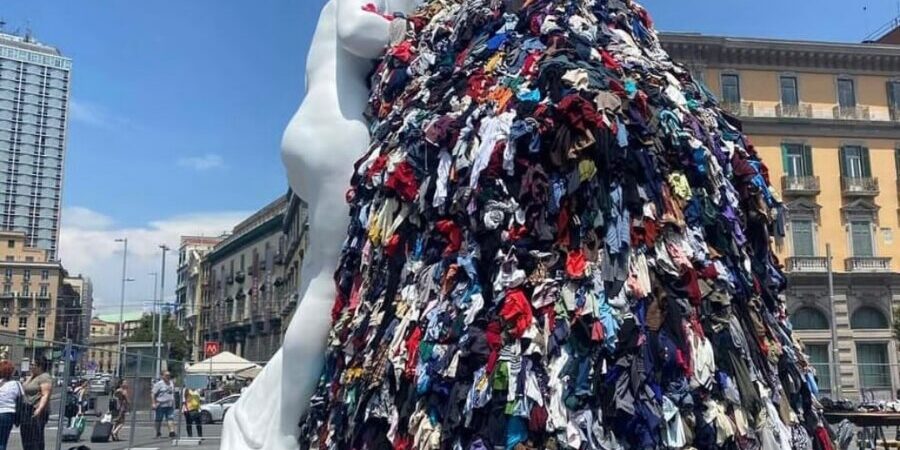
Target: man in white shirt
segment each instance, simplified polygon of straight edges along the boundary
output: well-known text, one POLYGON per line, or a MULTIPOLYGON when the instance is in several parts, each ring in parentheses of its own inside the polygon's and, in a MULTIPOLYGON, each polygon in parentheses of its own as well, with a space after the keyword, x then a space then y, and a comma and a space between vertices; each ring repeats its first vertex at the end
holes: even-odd
POLYGON ((155 426, 157 439, 161 437, 161 426, 163 421, 166 420, 169 433, 169 437, 174 439, 175 435, 174 413, 175 403, 175 387, 170 378, 170 373, 166 371, 162 373, 162 378, 153 385, 151 393, 151 399, 152 407, 155 411, 155 426))

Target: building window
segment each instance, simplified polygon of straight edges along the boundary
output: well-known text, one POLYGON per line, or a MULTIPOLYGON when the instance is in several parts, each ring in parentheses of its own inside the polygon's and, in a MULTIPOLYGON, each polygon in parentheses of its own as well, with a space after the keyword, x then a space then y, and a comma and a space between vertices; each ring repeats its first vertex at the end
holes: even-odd
POLYGON ((26 317, 20 317, 19 320, 19 327, 20 329, 27 328, 28 324, 28 318, 26 317))
POLYGON ((24 284, 22 290, 22 295, 27 297, 28 296, 30 295, 30 285, 28 284, 24 284))
POLYGON ((801 307, 790 316, 790 321, 794 330, 829 330, 829 321, 823 313, 816 309, 808 307, 801 307))
POLYGON ((887 351, 887 345, 884 343, 856 343, 857 359, 857 365, 859 366, 860 388, 865 389, 887 389, 891 387, 890 374, 890 369, 887 351))
POLYGON ((4 284, 3 290, 4 294, 10 294, 12 291, 12 285, 10 284, 4 284))
POLYGON ((13 269, 7 268, 5 271, 5 278, 7 279, 11 279, 13 275, 13 269))
POLYGON ((41 275, 41 279, 44 280, 48 280, 49 278, 49 271, 47 270, 42 270, 41 275))
POLYGON ((13 240, 8 240, 7 242, 8 248, 14 248, 15 246, 15 241, 13 240))
POLYGON ((872 228, 871 222, 867 220, 854 220, 850 222, 852 257, 873 257, 874 255, 872 228))
POLYGON ((897 180, 900 180, 900 146, 897 147, 899 148, 895 148, 895 176, 897 180))
POLYGON ((808 356, 810 365, 815 369, 817 382, 820 391, 831 391, 831 373, 829 351, 829 345, 821 343, 804 343, 805 352, 808 356))
POLYGON ((781 104, 788 106, 799 106, 799 99, 797 79, 795 76, 783 76, 780 78, 781 100, 781 104))
POLYGON ((47 285, 41 285, 40 288, 40 297, 47 297, 49 288, 47 285))
POLYGON ((856 145, 842 146, 840 152, 840 166, 843 177, 852 178, 866 178, 871 177, 871 169, 870 165, 869 152, 868 148, 856 145))
POLYGON ((855 85, 853 80, 848 78, 840 78, 837 80, 838 98, 839 106, 843 108, 852 108, 856 106, 855 85))
POLYGON ((9 317, 0 317, 0 326, 2 326, 4 328, 8 328, 9 326, 9 317))
POLYGON ((889 324, 887 319, 883 313, 877 309, 872 307, 860 307, 852 314, 850 322, 851 329, 889 329, 889 324))
POLYGON ((25 281, 29 281, 31 277, 31 270, 29 269, 25 269, 23 272, 23 278, 25 281))
POLYGON ((785 174, 790 177, 807 177, 813 175, 813 169, 811 151, 811 147, 801 144, 796 144, 786 143, 782 145, 782 154, 785 174))
POLYGON ((722 74, 721 77, 723 102, 732 104, 741 103, 740 82, 739 75, 735 74, 722 74))
POLYGON ((890 81, 887 83, 888 95, 888 102, 890 110, 892 120, 900 120, 900 81, 890 81))
POLYGON ((30 256, 26 256, 25 259, 26 262, 34 262, 34 257, 30 256))
POLYGON ((798 257, 810 257, 815 256, 815 248, 813 232, 813 224, 812 220, 793 220, 791 223, 791 231, 793 250, 793 256, 798 257))

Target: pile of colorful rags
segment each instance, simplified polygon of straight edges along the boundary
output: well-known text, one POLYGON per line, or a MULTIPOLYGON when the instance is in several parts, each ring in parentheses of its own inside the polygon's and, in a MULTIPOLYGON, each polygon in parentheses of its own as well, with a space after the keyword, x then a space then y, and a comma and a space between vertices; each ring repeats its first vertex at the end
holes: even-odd
POLYGON ((792 335, 781 294, 786 280, 770 247, 782 233, 782 207, 762 163, 736 120, 723 111, 709 92, 662 50, 649 13, 635 2, 623 0, 430 0, 409 16, 396 15, 390 46, 373 72, 369 108, 371 146, 357 163, 348 196, 352 220, 336 277, 338 289, 323 375, 307 416, 301 419, 301 449, 603 449, 694 448, 698 449, 833 450, 817 401, 814 373, 792 335))

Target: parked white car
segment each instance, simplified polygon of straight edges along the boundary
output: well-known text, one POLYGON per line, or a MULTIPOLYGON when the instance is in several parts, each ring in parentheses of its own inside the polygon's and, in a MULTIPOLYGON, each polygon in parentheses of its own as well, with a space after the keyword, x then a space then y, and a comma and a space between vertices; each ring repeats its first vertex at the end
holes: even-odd
POLYGON ((229 408, 240 398, 239 394, 226 397, 214 402, 201 405, 201 419, 203 424, 210 424, 216 422, 221 422, 229 408))

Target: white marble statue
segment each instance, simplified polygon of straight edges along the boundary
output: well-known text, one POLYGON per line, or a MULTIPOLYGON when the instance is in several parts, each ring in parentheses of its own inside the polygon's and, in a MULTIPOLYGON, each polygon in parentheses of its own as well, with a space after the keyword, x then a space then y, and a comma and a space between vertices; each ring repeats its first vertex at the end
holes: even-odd
POLYGON ((265 449, 270 450, 292 450, 298 447, 299 422, 317 385, 324 359, 325 343, 330 325, 330 313, 336 293, 333 277, 348 224, 348 209, 345 199, 354 162, 363 154, 370 140, 363 116, 369 93, 365 82, 375 58, 379 57, 388 43, 390 22, 383 15, 363 9, 371 3, 382 13, 411 12, 420 0, 329 0, 321 12, 308 55, 306 77, 306 96, 284 133, 282 155, 292 189, 309 204, 309 246, 304 259, 299 290, 300 302, 285 336, 282 349, 275 355, 252 385, 226 415, 221 446, 223 450, 265 449))

